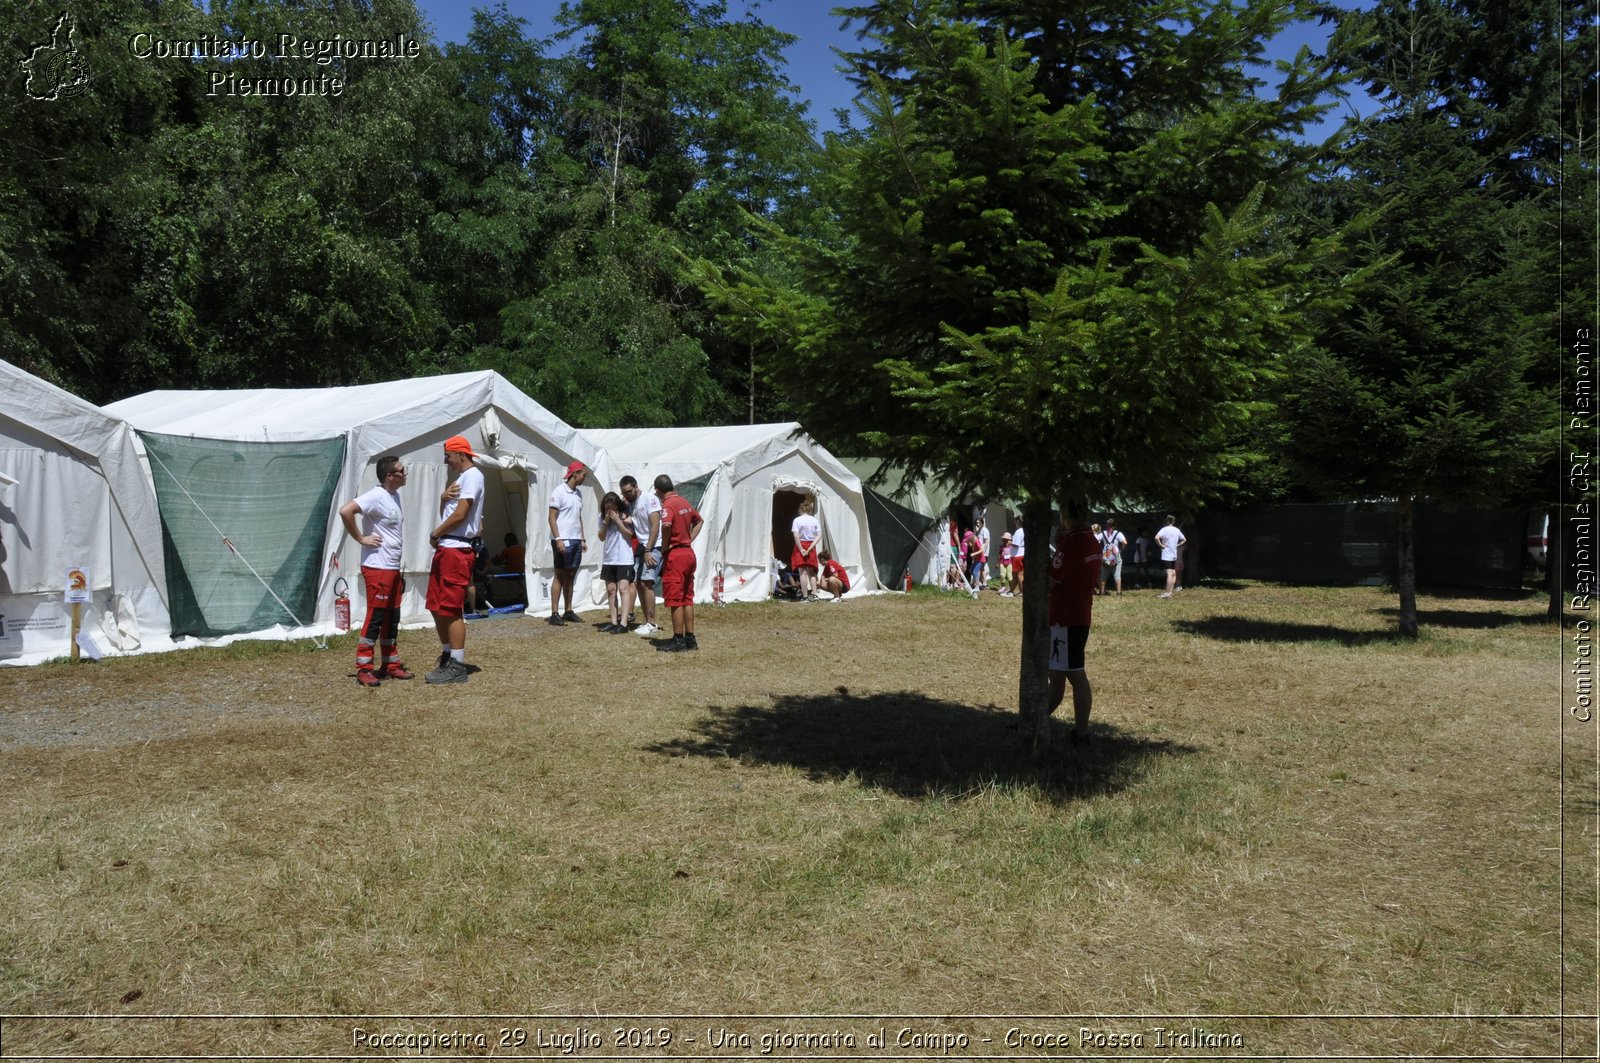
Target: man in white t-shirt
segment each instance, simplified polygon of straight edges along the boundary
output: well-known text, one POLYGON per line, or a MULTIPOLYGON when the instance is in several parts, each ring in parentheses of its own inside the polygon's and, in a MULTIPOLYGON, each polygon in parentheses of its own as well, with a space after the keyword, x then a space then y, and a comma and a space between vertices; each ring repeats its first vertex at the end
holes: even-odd
POLYGON ((453 436, 444 443, 445 462, 455 480, 441 501, 440 521, 429 536, 435 550, 429 577, 426 606, 433 615, 441 645, 440 665, 425 677, 428 684, 466 682, 470 673, 464 659, 466 629, 464 611, 467 589, 472 580, 475 555, 473 540, 480 536, 485 484, 483 475, 474 465, 475 456, 466 437, 453 436))
POLYGON ((551 590, 551 614, 547 621, 554 625, 582 622, 571 606, 576 573, 581 562, 584 546, 582 523, 582 497, 578 489, 587 476, 582 462, 571 461, 562 482, 556 486, 549 499, 548 516, 554 563, 554 583, 551 590), (560 604, 564 598, 564 612, 560 604))
POLYGON ((1168 514, 1166 518, 1167 524, 1155 534, 1155 539, 1161 550, 1161 563, 1166 575, 1166 591, 1157 597, 1164 598, 1172 598, 1176 584, 1179 552, 1187 539, 1175 525, 1176 516, 1168 514))
POLYGON ((660 499, 652 492, 642 492, 635 477, 628 475, 619 480, 619 492, 630 506, 637 542, 635 579, 631 585, 641 605, 644 621, 636 630, 636 634, 647 637, 657 631, 655 584, 659 576, 662 559, 660 532, 662 513, 660 499))
POLYGON ((1102 556, 1102 569, 1096 594, 1107 595, 1109 586, 1114 585, 1116 594, 1122 595, 1122 582, 1123 552, 1128 542, 1126 536, 1117 529, 1115 517, 1107 517, 1099 537, 1102 556))
POLYGON ((376 464, 378 485, 343 505, 338 512, 348 536, 361 545, 360 567, 366 603, 365 619, 359 630, 356 657, 356 678, 363 687, 378 687, 382 678, 409 679, 414 675, 402 664, 397 651, 397 635, 403 589, 401 574, 404 514, 398 490, 406 484, 407 471, 399 456, 382 456, 376 464), (374 648, 381 645, 382 668, 374 669, 374 648), (361 528, 356 525, 356 516, 361 516, 361 528))

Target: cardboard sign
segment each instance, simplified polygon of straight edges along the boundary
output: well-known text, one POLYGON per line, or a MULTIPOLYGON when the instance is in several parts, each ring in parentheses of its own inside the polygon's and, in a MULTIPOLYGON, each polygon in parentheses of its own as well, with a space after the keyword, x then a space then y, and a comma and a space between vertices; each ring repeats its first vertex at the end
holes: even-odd
POLYGON ((64 583, 65 599, 66 604, 80 604, 89 603, 93 601, 92 582, 89 569, 80 567, 74 567, 67 570, 64 583))

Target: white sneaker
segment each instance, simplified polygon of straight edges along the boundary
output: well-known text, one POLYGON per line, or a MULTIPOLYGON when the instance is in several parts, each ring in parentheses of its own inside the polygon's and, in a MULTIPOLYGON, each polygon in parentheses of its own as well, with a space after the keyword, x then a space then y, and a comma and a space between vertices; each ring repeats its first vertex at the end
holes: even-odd
POLYGON ((1172 596, 1172 594, 1164 592, 1158 595, 1158 599, 1170 599, 1172 596))
POLYGON ((832 604, 838 604, 842 603, 842 597, 834 597, 830 599, 832 604))
POLYGON ((635 634, 647 637, 659 630, 657 626, 646 622, 635 629, 635 634))

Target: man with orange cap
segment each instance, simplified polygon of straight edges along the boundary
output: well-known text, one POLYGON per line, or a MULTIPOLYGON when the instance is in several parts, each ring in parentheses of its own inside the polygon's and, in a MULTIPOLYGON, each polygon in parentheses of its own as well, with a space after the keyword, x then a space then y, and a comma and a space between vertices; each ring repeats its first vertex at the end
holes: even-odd
POLYGON ((483 474, 475 467, 473 450, 465 437, 453 436, 444 443, 444 458, 453 478, 454 498, 449 491, 441 502, 441 518, 429 538, 435 550, 429 577, 426 605, 434 618, 441 645, 440 665, 425 677, 428 684, 467 682, 469 672, 464 659, 466 629, 464 610, 467 587, 471 583, 475 553, 472 542, 480 533, 485 484, 483 474))

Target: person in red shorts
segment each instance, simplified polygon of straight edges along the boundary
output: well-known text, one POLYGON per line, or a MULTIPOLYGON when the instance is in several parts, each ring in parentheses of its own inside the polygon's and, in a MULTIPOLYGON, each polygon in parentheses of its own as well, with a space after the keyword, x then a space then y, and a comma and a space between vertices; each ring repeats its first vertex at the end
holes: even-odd
POLYGON ((820 552, 821 572, 819 579, 819 587, 832 595, 831 602, 836 603, 842 601, 842 597, 851 587, 846 569, 832 557, 831 552, 825 549, 820 552))
POLYGON ((672 639, 659 641, 655 648, 666 653, 698 650, 694 629, 693 598, 694 579, 697 563, 691 544, 703 526, 703 518, 688 501, 674 491, 671 478, 661 473, 654 481, 654 490, 661 502, 660 540, 663 553, 661 578, 663 603, 670 609, 673 631, 672 639))
POLYGON ((345 504, 338 511, 347 534, 361 546, 360 568, 365 591, 366 613, 358 638, 356 657, 356 679, 364 687, 377 687, 384 678, 407 680, 413 677, 398 657, 397 638, 403 590, 401 571, 404 514, 398 490, 406 484, 407 471, 400 458, 389 454, 376 462, 378 485, 345 504), (381 668, 374 668, 374 651, 381 645, 381 668), (357 528, 356 517, 362 517, 362 529, 357 528))
POLYGON ((1092 702, 1092 689, 1087 675, 1085 653, 1091 622, 1093 601, 1101 566, 1101 545, 1091 530, 1082 523, 1080 510, 1075 502, 1068 502, 1063 511, 1050 566, 1049 613, 1051 648, 1048 669, 1049 700, 1047 714, 1053 714, 1064 700, 1066 684, 1070 683, 1073 691, 1074 725, 1069 737, 1076 743, 1086 741, 1092 702))
POLYGON ((441 520, 430 536, 430 543, 435 547, 425 605, 433 615, 441 645, 440 665, 424 678, 428 684, 465 683, 470 673, 464 659, 466 629, 464 610, 467 588, 472 580, 475 555, 473 540, 480 534, 485 482, 482 474, 474 465, 475 456, 466 437, 453 436, 444 443, 445 462, 454 480, 441 502, 441 520))

